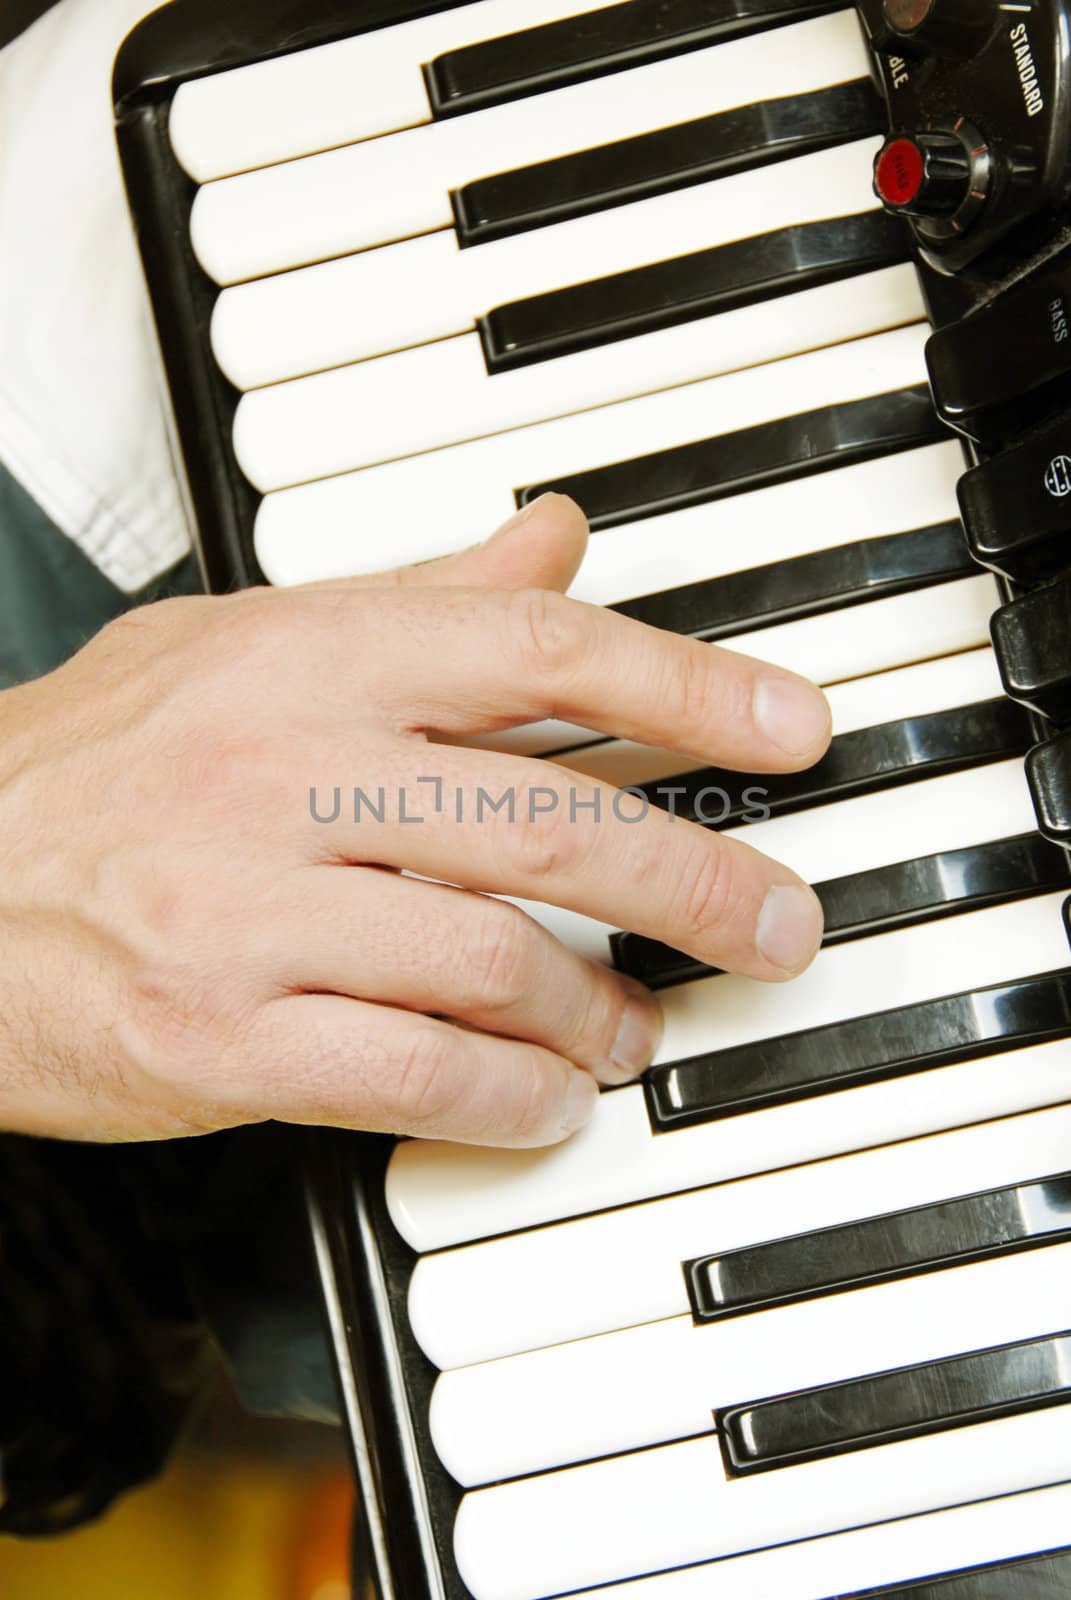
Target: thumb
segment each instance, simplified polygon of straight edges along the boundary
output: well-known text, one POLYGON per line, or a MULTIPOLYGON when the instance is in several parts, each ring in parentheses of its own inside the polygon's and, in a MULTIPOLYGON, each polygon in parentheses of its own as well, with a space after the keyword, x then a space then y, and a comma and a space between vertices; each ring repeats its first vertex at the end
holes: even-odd
POLYGON ((548 492, 522 509, 484 543, 450 557, 407 570, 405 581, 514 589, 528 586, 565 591, 576 575, 588 544, 588 524, 584 513, 574 501, 561 494, 548 492))
MULTIPOLYGON (((483 543, 455 554, 411 566, 340 580, 347 587, 380 588, 391 585, 454 586, 508 589, 535 587, 565 591, 577 573, 589 538, 586 517, 573 500, 556 493, 546 493, 516 514, 483 543)), ((339 587, 339 579, 311 587, 339 587)))

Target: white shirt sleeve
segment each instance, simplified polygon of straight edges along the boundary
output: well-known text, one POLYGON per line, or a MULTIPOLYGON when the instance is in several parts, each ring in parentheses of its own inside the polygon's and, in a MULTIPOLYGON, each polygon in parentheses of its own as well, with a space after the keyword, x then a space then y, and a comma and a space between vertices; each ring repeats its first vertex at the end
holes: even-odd
POLYGON ((131 593, 173 565, 190 543, 168 442, 157 352, 115 147, 110 88, 113 60, 126 33, 155 6, 150 0, 64 0, 0 52, 0 459, 58 527, 120 588, 131 593))

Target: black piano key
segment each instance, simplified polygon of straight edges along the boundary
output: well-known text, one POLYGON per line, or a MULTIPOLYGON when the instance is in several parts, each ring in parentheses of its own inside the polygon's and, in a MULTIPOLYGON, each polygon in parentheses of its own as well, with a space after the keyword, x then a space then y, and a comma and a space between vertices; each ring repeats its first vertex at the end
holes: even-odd
POLYGON ((433 117, 438 118, 474 110, 625 69, 836 9, 837 0, 628 0, 618 4, 448 51, 424 66, 424 76, 433 117))
POLYGON ((805 94, 745 105, 707 117, 483 178, 450 193, 459 243, 465 247, 656 195, 828 148, 883 131, 886 122, 880 101, 869 79, 860 79, 805 94))
POLYGON ((756 568, 752 568, 615 604, 610 610, 659 628, 713 641, 759 626, 783 622, 968 576, 976 571, 959 522, 953 521, 840 546, 756 568))
POLYGON ((909 238, 901 220, 878 209, 862 213, 797 225, 557 290, 493 309, 477 321, 487 370, 492 374, 778 298, 910 260, 909 238))
POLYGON ((947 1065, 966 1059, 1063 1037, 1071 1033, 1071 971, 1057 971, 714 1051, 651 1069, 643 1082, 653 1132, 664 1132, 947 1065))
POLYGON ((682 817, 711 826, 729 826, 756 818, 756 813, 781 814, 835 799, 844 799, 955 770, 1025 754, 1035 741, 1029 713, 1003 697, 864 728, 834 737, 824 758, 803 772, 749 776, 715 767, 657 779, 635 787, 652 803, 682 817))
MULTIPOLYGON (((979 909, 1071 886, 1071 867, 1064 852, 1038 834, 1030 833, 915 859, 815 884, 825 917, 824 946, 831 946, 854 938, 917 924, 962 911, 979 909)), ((616 967, 656 989, 707 975, 716 970, 656 940, 627 932, 611 936, 611 947, 616 967)))
POLYGON ((998 666, 1007 694, 1058 722, 1066 722, 1071 715, 1071 578, 1066 577, 1015 600, 997 610, 991 620, 991 632, 998 666))
POLYGON ((519 508, 551 490, 570 495, 583 508, 594 529, 726 497, 945 440, 949 436, 936 417, 925 384, 853 401, 840 403, 521 489, 515 496, 519 508))
POLYGON ((1048 839, 1065 848, 1071 848, 1071 733, 1065 733, 1036 746, 1029 752, 1026 761, 1026 774, 1040 830, 1048 839))
POLYGON ((921 858, 831 880, 816 886, 826 913, 826 944, 840 943, 847 938, 922 922, 957 911, 975 910, 1071 886, 1067 858, 1059 848, 1034 832, 921 858))
POLYGON ((839 1596, 834 1600, 1067 1600, 1071 1593, 1071 1546, 1049 1552, 931 1577, 912 1583, 853 1592, 839 1596))
POLYGON ((691 1260, 683 1264, 694 1321, 701 1323, 867 1285, 908 1277, 946 1266, 984 1260, 1037 1246, 1071 1239, 1071 1174, 1065 1173, 1040 1181, 1007 1187, 691 1260))
POLYGON ((612 934, 609 941, 614 965, 620 971, 634 977, 650 989, 657 990, 711 975, 721 970, 702 962, 685 952, 648 937, 626 931, 612 934))
POLYGON ((801 1461, 817 1459, 1067 1403, 1071 1398, 1068 1376, 1071 1362, 1071 1334, 1057 1334, 762 1401, 723 1409, 715 1414, 727 1470, 733 1475, 772 1469, 801 1461))

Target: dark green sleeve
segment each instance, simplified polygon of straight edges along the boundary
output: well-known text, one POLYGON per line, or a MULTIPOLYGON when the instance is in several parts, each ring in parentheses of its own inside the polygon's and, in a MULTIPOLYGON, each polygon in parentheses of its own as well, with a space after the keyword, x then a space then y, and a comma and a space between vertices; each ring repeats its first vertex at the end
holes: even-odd
POLYGON ((167 594, 199 592, 201 584, 197 563, 191 555, 140 594, 125 595, 93 566, 84 553, 58 530, 8 472, 0 464, 0 690, 39 676, 59 665, 81 647, 108 621, 134 606, 167 594))

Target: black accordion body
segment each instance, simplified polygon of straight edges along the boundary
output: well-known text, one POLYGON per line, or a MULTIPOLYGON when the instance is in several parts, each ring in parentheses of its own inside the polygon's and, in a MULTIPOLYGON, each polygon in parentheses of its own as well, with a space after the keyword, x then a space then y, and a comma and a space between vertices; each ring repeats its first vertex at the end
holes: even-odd
POLYGON ((666 769, 666 756, 551 722, 502 736, 508 747, 637 789, 710 827, 740 828, 817 884, 827 935, 812 972, 775 994, 633 935, 572 918, 554 931, 661 989, 667 1021, 664 1049, 643 1083, 603 1094, 592 1126, 558 1150, 512 1153, 327 1133, 311 1139, 309 1209, 322 1294, 364 1508, 362 1558, 382 1600, 535 1600, 593 1590, 606 1600, 794 1600, 882 1594, 913 1600, 1048 1600, 1071 1595, 1071 966, 1065 905, 1071 880, 1071 212, 1071 13, 1061 0, 626 0, 578 9, 555 0, 485 0, 423 8, 397 0, 173 0, 126 41, 113 81, 119 143, 153 308, 194 533, 211 589, 323 579, 446 554, 549 487, 574 495, 594 529, 575 593, 656 625, 754 652, 821 681, 834 709, 832 749, 811 772, 764 780, 765 818, 750 824, 723 773, 666 769))

